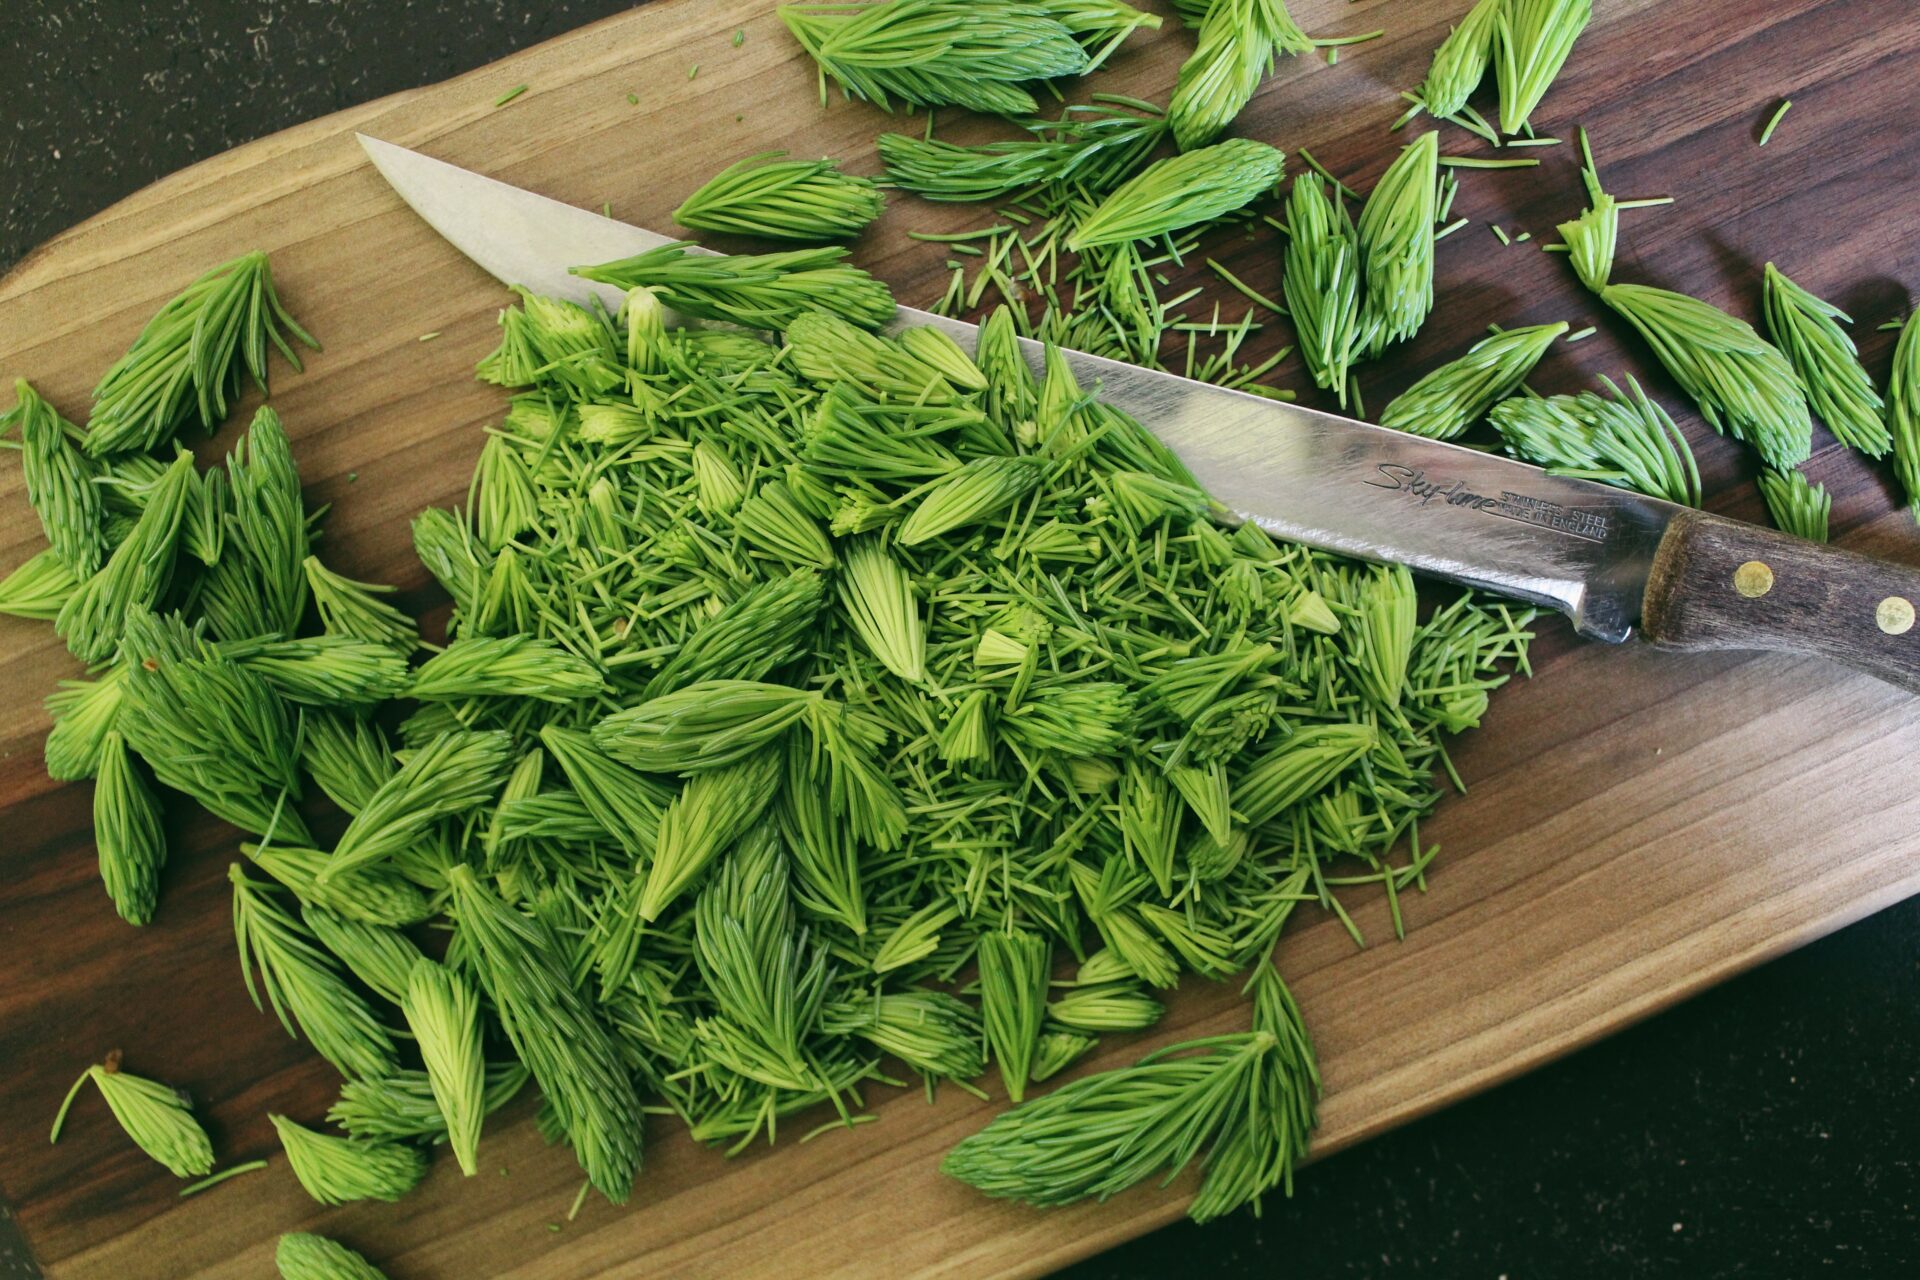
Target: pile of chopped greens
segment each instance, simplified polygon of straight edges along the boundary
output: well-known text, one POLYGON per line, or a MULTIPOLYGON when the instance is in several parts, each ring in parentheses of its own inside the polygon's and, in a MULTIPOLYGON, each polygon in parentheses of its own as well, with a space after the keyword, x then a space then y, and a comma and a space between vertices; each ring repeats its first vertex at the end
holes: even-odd
MULTIPOLYGON (((532 1084, 544 1133, 572 1148, 590 1186, 623 1203, 641 1170, 647 1110, 671 1112, 699 1141, 737 1152, 803 1110, 858 1124, 877 1090, 943 1083, 1020 1103, 950 1152, 944 1169, 989 1194, 1059 1205, 1201 1164, 1200 1220, 1286 1187, 1313 1127, 1319 1080, 1307 1031, 1270 955, 1302 903, 1346 916, 1339 890, 1374 885, 1398 911, 1436 853, 1418 834, 1450 771, 1445 739, 1478 725, 1492 690, 1525 665, 1531 615, 1465 593, 1425 609, 1406 570, 1348 563, 1230 523, 1152 433, 1075 380, 1066 346, 1288 398, 1238 355, 1259 311, 1291 317, 1307 381, 1358 407, 1353 366, 1416 334, 1433 308, 1435 247, 1458 185, 1432 131, 1407 146, 1363 201, 1308 156, 1285 202, 1284 305, 1208 262, 1250 305, 1239 323, 1186 318, 1164 275, 1220 226, 1255 228, 1286 167, 1279 148, 1222 134, 1280 56, 1316 48, 1276 0, 1180 3, 1199 36, 1167 109, 1111 94, 1039 120, 1032 82, 1089 71, 1156 18, 1115 0, 889 0, 780 11, 828 83, 880 107, 958 105, 1013 116, 1021 136, 971 147, 897 131, 880 136, 881 183, 771 152, 724 169, 675 213, 686 226, 790 242, 776 252, 719 258, 674 245, 579 272, 625 292, 617 314, 521 291, 478 375, 507 393, 461 506, 414 519, 414 550, 452 603, 443 643, 429 643, 388 594, 324 564, 286 431, 262 408, 223 464, 201 471, 172 438, 189 420, 217 430, 243 380, 309 338, 280 304, 264 254, 221 265, 166 305, 99 385, 84 429, 22 382, 7 416, 49 547, 0 582, 0 611, 50 621, 88 672, 49 697, 48 773, 93 782, 100 874, 115 910, 134 925, 154 918, 167 852, 159 796, 178 792, 244 833, 229 873, 242 975, 255 1000, 341 1072, 328 1129, 274 1115, 289 1167, 319 1202, 399 1198, 443 1143, 471 1176, 491 1113, 532 1084), (838 247, 882 212, 881 185, 931 200, 998 203, 991 226, 934 240, 955 257, 940 311, 983 317, 975 351, 928 327, 882 337, 894 299, 838 247), (1184 975, 1246 980, 1250 1026, 1028 1096, 1112 1035, 1147 1030, 1184 975)), ((1711 421, 1764 449, 1767 498, 1787 528, 1824 538, 1829 501, 1802 477, 1811 403, 1849 445, 1920 468, 1920 340, 1909 322, 1886 401, 1863 373, 1840 313, 1769 266, 1766 318, 1785 355, 1740 321, 1686 297, 1611 280, 1619 209, 1586 155, 1590 210, 1561 229, 1579 277, 1646 337, 1711 421)), ((1698 505, 1701 479, 1679 428, 1632 380, 1575 396, 1514 395, 1567 324, 1497 331, 1388 405, 1384 425, 1450 439, 1489 418, 1509 451, 1559 469, 1698 505)), ((1491 68, 1513 146, 1568 57, 1589 4, 1480 0, 1439 51, 1416 106, 1498 142, 1467 99, 1491 68)), ((182 1178, 212 1173, 213 1147, 181 1097, 114 1059, 85 1072, 136 1144, 182 1178)), ((378 1276, 360 1255, 313 1235, 280 1240, 284 1276, 378 1276)))

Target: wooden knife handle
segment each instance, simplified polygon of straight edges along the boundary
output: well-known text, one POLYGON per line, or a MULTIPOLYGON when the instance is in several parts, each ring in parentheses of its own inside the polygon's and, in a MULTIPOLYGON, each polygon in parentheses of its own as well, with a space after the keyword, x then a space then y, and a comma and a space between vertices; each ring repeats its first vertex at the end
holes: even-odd
POLYGON ((1656 645, 1681 650, 1742 649, 1778 651, 1823 656, 1850 665, 1910 691, 1920 693, 1920 571, 1799 539, 1780 532, 1690 511, 1672 522, 1657 550, 1643 605, 1642 634, 1656 645))

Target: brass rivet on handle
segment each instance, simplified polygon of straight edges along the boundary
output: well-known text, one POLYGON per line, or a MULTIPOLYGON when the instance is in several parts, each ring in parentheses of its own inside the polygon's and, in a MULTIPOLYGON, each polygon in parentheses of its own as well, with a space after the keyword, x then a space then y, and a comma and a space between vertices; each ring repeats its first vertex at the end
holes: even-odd
POLYGON ((1914 626, 1916 619, 1916 611, 1913 603, 1902 596, 1889 596, 1880 601, 1876 609, 1875 620, 1882 633, 1895 636, 1904 634, 1914 626))
POLYGON ((1740 565, 1733 574, 1733 586, 1741 596, 1752 599, 1766 595, 1774 585, 1773 571, 1765 562, 1752 560, 1740 565))

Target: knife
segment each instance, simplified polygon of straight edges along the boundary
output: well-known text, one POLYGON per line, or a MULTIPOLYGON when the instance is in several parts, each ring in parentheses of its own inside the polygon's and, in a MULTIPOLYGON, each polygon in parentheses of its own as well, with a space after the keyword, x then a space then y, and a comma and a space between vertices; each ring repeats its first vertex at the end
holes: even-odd
MULTIPOLYGON (((1362 559, 1403 564, 1422 573, 1562 611, 1584 637, 1620 644, 1636 634, 1662 647, 1683 650, 1746 649, 1825 656, 1920 693, 1920 572, 1594 482, 1554 475, 1517 461, 1072 350, 1063 354, 1082 384, 1144 424, 1171 449, 1219 504, 1283 539, 1362 559)), ((388 142, 357 135, 379 173, 430 226, 495 278, 545 295, 618 309, 623 293, 570 274, 571 267, 622 259, 676 240, 520 189, 388 142)), ((971 350, 976 326, 902 306, 882 333, 933 325, 971 350)), ((1025 354, 1038 374, 1044 349, 1023 339, 1025 354)))

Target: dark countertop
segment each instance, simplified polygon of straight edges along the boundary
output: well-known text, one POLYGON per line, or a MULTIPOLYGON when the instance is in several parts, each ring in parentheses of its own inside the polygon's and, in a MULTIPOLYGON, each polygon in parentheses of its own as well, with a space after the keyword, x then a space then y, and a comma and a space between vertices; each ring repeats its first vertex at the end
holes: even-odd
MULTIPOLYGON (((1160 1275, 1513 1277, 1574 1276, 1906 1277, 1920 1270, 1920 898, 1767 966, 1587 1051, 1305 1171, 1293 1200, 1204 1229, 1179 1224, 1067 1271, 1072 1280, 1119 1280, 1160 1275)), ((553 0, 525 8, 494 0, 9 0, 0 6, 0 45, 12 54, 0 100, 0 270, 45 238, 158 177, 256 136, 397 90, 442 79, 626 6, 621 0, 553 0)), ((0 1273, 14 1274, 0 1239, 0 1273)))

